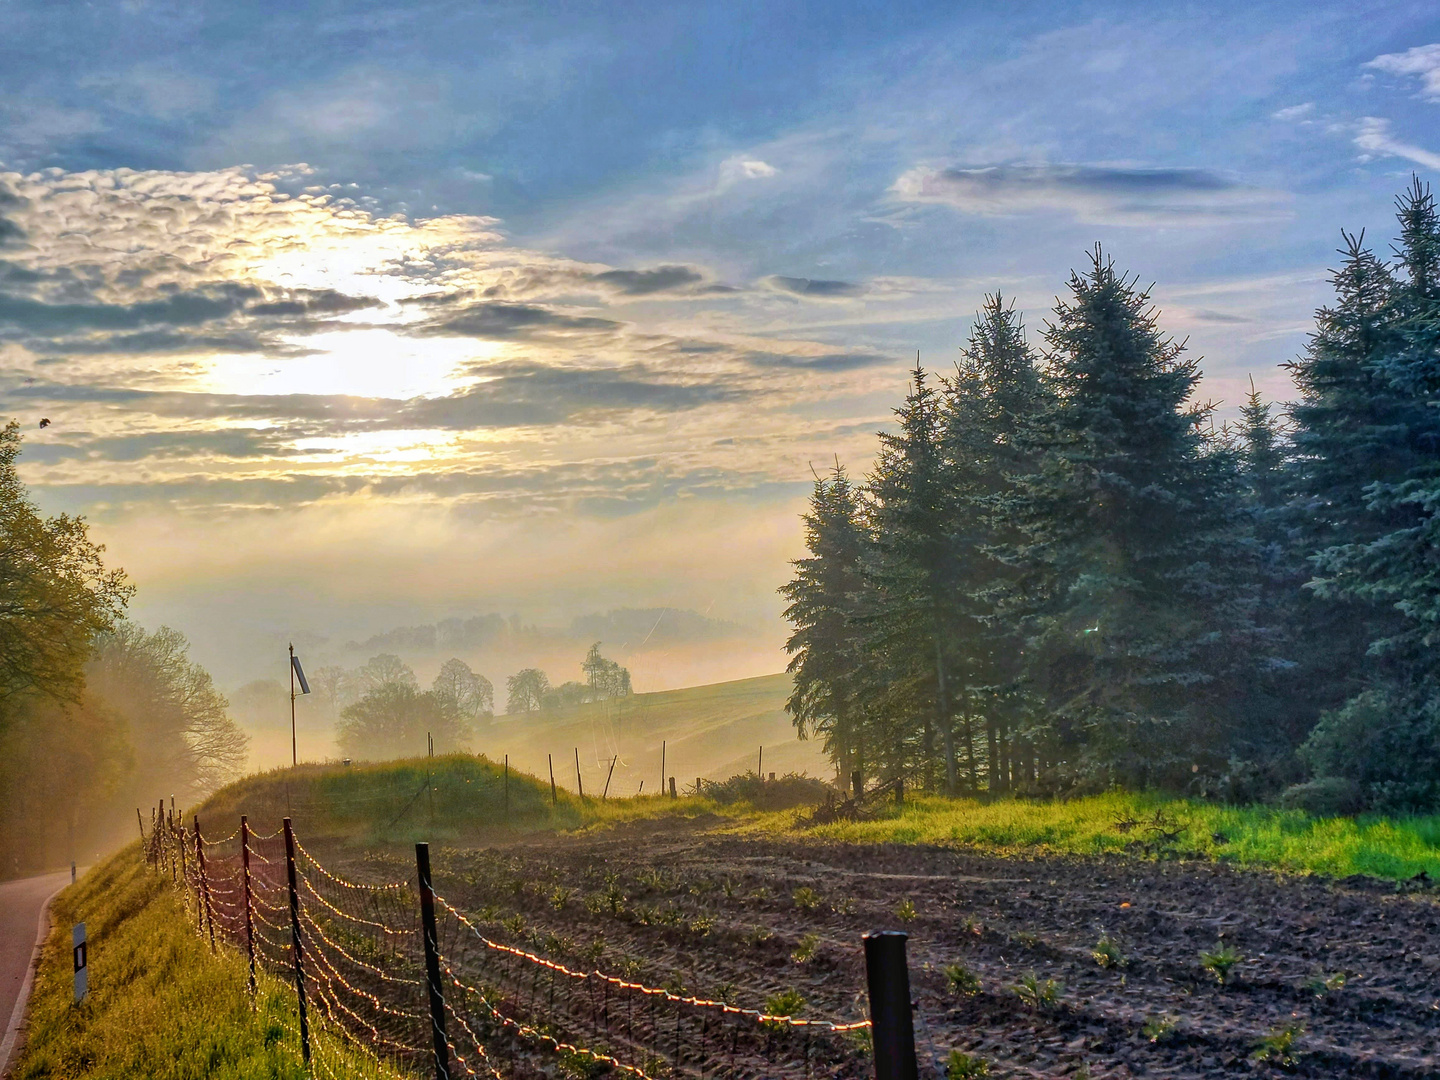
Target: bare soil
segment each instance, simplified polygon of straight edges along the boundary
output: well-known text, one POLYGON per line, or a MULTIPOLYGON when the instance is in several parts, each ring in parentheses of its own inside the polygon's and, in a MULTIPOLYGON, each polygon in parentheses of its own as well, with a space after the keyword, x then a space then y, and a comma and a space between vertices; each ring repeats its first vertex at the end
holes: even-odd
MULTIPOLYGON (((1234 870, 1207 863, 1129 859, 1011 858, 959 850, 896 845, 866 846, 712 832, 702 823, 641 823, 586 835, 511 841, 484 848, 434 851, 436 889, 478 920, 486 934, 578 969, 595 969, 755 1009, 790 989, 804 997, 801 1014, 848 1022, 866 1016, 861 934, 876 929, 904 929, 907 933, 922 1069, 956 1049, 985 1061, 994 1077, 1440 1077, 1440 905, 1434 892, 1360 880, 1337 882, 1234 870), (1243 956, 1223 983, 1200 963, 1201 954, 1227 947, 1243 956), (1055 1001, 1026 1003, 1016 989, 1031 972, 1040 988, 1055 980, 1055 1001), (979 979, 978 991, 957 992, 945 970, 955 964, 979 979), (1288 1047, 1276 1039, 1268 1061, 1255 1057, 1268 1035, 1304 1026, 1288 1047), (1107 967, 1094 956, 1103 934, 1121 955, 1107 967)), ((799 1052, 793 1031, 779 1047, 748 1042, 726 1072, 724 1034, 673 1025, 680 1060, 667 1046, 667 1013, 616 1032, 619 1001, 561 1003, 532 984, 528 1000, 512 987, 509 1003, 579 1040, 596 1038, 602 1012, 607 1036, 633 1048, 649 1041, 662 1057, 648 1071, 714 1075, 780 1075, 786 1071, 764 1062, 799 1052)), ((862 1046, 806 1044, 803 1075, 865 1076, 862 1046)), ((361 853, 334 848, 334 859, 356 877, 401 876, 412 866, 403 851, 361 853)))

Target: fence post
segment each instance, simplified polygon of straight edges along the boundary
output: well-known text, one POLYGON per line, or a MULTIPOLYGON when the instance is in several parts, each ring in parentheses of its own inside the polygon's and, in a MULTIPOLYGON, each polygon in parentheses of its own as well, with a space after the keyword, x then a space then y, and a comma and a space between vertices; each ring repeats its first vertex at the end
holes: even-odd
POLYGON ((676 777, 672 776, 668 779, 669 785, 669 792, 672 799, 677 799, 676 777))
POLYGON ((897 931, 883 931, 863 935, 863 939, 872 1026, 872 1038, 876 1080, 918 1080, 918 1068, 914 1040, 913 1006, 911 1001, 906 954, 907 933, 897 931))
POLYGON ((433 1046, 436 1080, 450 1080, 449 1048, 446 1034, 445 1011, 440 973, 433 887, 431 877, 428 843, 416 843, 416 860, 420 891, 423 941, 427 976, 429 1007, 432 1024, 433 1046))
POLYGON ((552 793, 552 809, 558 805, 558 800, 557 791, 553 768, 553 755, 547 753, 547 759, 549 766, 550 781, 552 793))
POLYGON ((183 811, 182 811, 180 823, 177 827, 172 819, 171 823, 173 840, 179 851, 179 864, 181 885, 184 887, 184 901, 188 904, 190 892, 190 883, 186 855, 186 849, 183 825, 183 811))
POLYGON ((137 825, 139 826, 140 836, 142 840, 142 846, 146 838, 143 827, 143 819, 139 807, 136 808, 137 814, 137 825))
POLYGON ((575 749, 575 759, 577 774, 577 788, 579 797, 583 800, 584 796, 583 791, 583 781, 581 777, 579 757, 578 756, 578 746, 575 749))
POLYGON ((197 917, 201 924, 200 928, 203 933, 207 927, 212 954, 215 950, 215 943, 213 921, 213 911, 211 905, 201 831, 197 815, 193 819, 198 878, 197 917))
POLYGON ((298 1014, 303 1062, 308 1070, 311 1054, 306 997, 303 968, 303 954, 293 828, 291 818, 283 818, 292 936, 292 950, 298 1006, 298 1014))
POLYGON ((505 755, 504 770, 504 818, 507 824, 509 822, 510 812, 509 785, 508 754, 505 755))
POLYGON ((248 816, 242 814, 240 824, 242 864, 242 883, 248 968, 248 989, 253 1001, 257 989, 256 978, 251 889, 248 816))
POLYGON ((171 872, 173 886, 176 882, 176 861, 173 846, 173 813, 167 819, 164 796, 161 797, 159 827, 165 838, 163 849, 163 854, 171 872))
POLYGON ((618 760, 618 753, 612 758, 612 762, 607 773, 605 785, 602 794, 602 802, 608 798, 608 789, 613 773, 614 767, 618 760))

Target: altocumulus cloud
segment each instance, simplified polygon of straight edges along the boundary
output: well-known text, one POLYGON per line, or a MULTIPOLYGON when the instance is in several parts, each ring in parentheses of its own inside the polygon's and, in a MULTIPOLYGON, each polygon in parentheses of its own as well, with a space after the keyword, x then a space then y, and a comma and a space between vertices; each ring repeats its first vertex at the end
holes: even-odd
POLYGON ((968 214, 999 216, 1039 212, 1064 213, 1086 222, 1118 224, 1200 224, 1274 216, 1284 208, 1285 194, 1252 186, 1207 170, 1062 163, 1007 163, 943 168, 916 167, 900 175, 891 189, 893 196, 904 202, 945 204, 968 214))

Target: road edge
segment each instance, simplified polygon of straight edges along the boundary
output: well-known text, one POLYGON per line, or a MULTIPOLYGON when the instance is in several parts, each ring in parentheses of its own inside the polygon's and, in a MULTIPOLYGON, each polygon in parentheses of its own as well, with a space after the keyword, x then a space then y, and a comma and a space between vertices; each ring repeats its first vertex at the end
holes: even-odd
POLYGON ((69 884, 63 883, 43 901, 38 918, 35 944, 25 978, 22 983, 3 1038, 0 1042, 0 1080, 10 1077, 12 1060, 20 1043, 19 1035, 24 1023, 27 1008, 39 962, 50 928, 50 904, 69 884))

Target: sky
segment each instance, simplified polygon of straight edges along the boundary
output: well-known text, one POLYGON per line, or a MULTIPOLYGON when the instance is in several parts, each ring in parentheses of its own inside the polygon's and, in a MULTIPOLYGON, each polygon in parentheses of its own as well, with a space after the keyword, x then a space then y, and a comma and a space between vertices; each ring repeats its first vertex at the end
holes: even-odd
MULTIPOLYGON (((287 637, 359 639, 393 626, 500 610, 542 624, 619 606, 692 608, 752 629, 732 674, 780 670, 785 632, 776 591, 804 544, 798 518, 814 474, 838 459, 863 474, 915 360, 947 371, 986 292, 1014 297, 1038 346, 1056 296, 1096 242, 1152 290, 1164 326, 1203 360, 1202 395, 1232 412, 1250 382, 1279 402, 1292 393, 1282 365, 1300 350, 1345 227, 1388 249, 1395 196, 1412 175, 1440 181, 1440 9, 1414 4, 783 3, 298 3, 0 0, 0 413, 24 425, 23 476, 45 510, 80 513, 138 586, 134 617, 185 631, 198 659, 233 684, 287 637)), ((635 674, 641 690, 668 685, 662 665, 635 674)))

